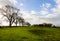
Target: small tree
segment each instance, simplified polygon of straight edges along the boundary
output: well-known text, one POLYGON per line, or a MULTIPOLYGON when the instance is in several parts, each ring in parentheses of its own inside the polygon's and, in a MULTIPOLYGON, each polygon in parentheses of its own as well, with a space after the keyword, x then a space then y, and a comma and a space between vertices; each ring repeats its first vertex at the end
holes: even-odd
POLYGON ((28 22, 26 22, 27 27, 28 26, 30 26, 32 25, 28 22))
POLYGON ((17 19, 20 26, 21 23, 23 27, 25 22, 25 21, 23 17, 18 17, 17 19))

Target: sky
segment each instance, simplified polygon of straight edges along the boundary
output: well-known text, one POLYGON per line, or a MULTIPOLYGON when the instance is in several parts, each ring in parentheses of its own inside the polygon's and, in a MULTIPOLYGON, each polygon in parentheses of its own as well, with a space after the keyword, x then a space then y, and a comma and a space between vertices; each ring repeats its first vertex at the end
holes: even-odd
MULTIPOLYGON (((55 25, 60 26, 60 18, 59 20, 60 16, 60 0, 0 0, 0 7, 1 9, 2 5, 9 4, 19 9, 20 9, 21 12, 24 19, 30 23, 32 24, 36 24, 47 23, 51 23, 55 25)), ((1 15, 0 14, 0 16, 1 16, 1 15)), ((6 22, 5 21, 5 23, 6 23, 6 22)), ((4 25, 5 25, 5 24, 4 23, 4 25)))

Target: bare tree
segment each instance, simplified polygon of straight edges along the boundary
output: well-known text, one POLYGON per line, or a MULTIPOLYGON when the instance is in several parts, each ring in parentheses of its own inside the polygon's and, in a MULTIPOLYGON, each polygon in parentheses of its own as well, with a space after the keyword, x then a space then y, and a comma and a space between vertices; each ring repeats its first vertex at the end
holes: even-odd
POLYGON ((14 24, 15 18, 15 14, 14 13, 18 12, 16 11, 17 9, 11 6, 7 5, 6 4, 5 9, 0 9, 1 10, 3 11, 3 16, 7 18, 9 22, 9 26, 12 26, 13 22, 14 24))
POLYGON ((25 21, 22 17, 21 20, 22 26, 24 26, 25 21))
POLYGON ((21 23, 23 27, 25 22, 25 21, 23 17, 17 17, 17 20, 20 26, 21 23))
POLYGON ((7 18, 7 19, 9 23, 10 28, 14 22, 15 23, 17 27, 18 22, 20 26, 21 23, 23 27, 23 24, 24 26, 25 21, 23 17, 19 16, 19 12, 20 10, 8 5, 7 6, 6 4, 5 9, 0 9, 1 10, 3 11, 2 15, 7 18))

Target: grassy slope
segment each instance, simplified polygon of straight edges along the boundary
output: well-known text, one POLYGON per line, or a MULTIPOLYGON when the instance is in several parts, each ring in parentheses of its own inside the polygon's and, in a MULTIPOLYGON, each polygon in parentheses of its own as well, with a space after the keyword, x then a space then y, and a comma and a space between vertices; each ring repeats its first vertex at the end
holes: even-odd
POLYGON ((0 28, 0 41, 60 41, 60 28, 45 28, 39 27, 41 28, 35 27, 16 27, 14 28, 0 28))

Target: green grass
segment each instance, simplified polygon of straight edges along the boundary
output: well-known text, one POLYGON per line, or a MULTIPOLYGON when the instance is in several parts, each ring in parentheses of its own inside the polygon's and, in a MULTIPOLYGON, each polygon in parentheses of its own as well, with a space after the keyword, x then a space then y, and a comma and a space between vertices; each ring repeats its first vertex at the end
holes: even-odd
POLYGON ((0 41, 60 41, 60 28, 49 28, 45 27, 47 28, 43 27, 12 27, 10 28, 0 28, 0 41))

